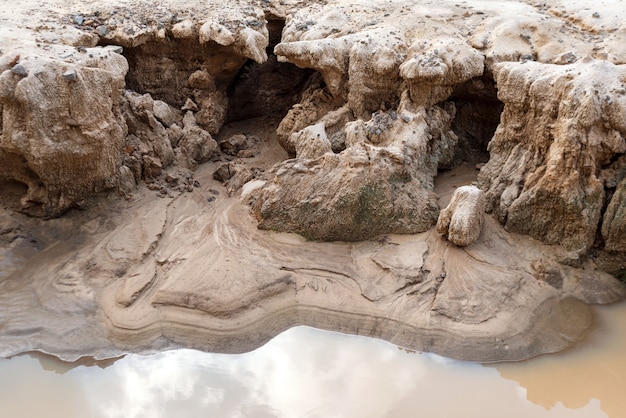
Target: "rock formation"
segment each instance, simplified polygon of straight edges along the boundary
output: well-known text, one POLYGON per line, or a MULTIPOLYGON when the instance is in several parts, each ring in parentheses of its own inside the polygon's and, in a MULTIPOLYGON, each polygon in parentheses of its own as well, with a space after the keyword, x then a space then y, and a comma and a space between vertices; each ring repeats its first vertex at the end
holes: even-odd
POLYGON ((449 205, 440 211, 436 226, 437 232, 445 237, 454 244, 460 246, 467 246, 473 243, 478 239, 481 232, 484 221, 484 215, 486 203, 483 191, 474 186, 462 186, 455 190, 449 205))
MULTIPOLYGON (((487 193, 489 208, 509 230, 533 236, 551 244, 560 244, 571 250, 584 252, 592 247, 600 227, 606 199, 610 203, 608 190, 613 190, 623 177, 626 129, 623 116, 626 111, 626 91, 623 84, 626 76, 626 70, 609 62, 588 59, 573 65, 555 65, 528 62, 523 65, 501 64, 495 67, 499 98, 505 105, 501 123, 489 147, 491 158, 479 175, 479 184, 487 193)), ((613 219, 604 220, 605 237, 611 236, 610 228, 619 228, 620 219, 613 227, 613 219)))
POLYGON ((428 110, 413 107, 407 93, 397 111, 378 112, 367 122, 359 120, 345 124, 346 149, 337 155, 333 152, 322 122, 293 134, 297 157, 275 166, 268 175, 268 183, 252 192, 250 197, 260 228, 299 233, 310 239, 356 241, 370 238, 383 233, 413 233, 426 231, 437 221, 438 207, 432 189, 439 159, 445 157, 456 137, 449 129, 451 121, 450 111, 435 107, 428 110))
POLYGON ((0 7, 0 356, 38 349, 70 360, 85 354, 100 357, 178 347, 235 352, 250 350, 289 326, 303 324, 384 338, 407 347, 475 361, 517 360, 566 348, 582 337, 592 322, 585 303, 608 303, 624 298, 624 285, 611 276, 626 272, 626 85, 624 37, 623 3, 607 0, 606 10, 580 9, 564 0, 460 3, 451 1, 390 2, 269 0, 182 2, 163 0, 147 7, 130 0, 113 3, 85 0, 78 9, 58 9, 52 1, 47 19, 27 3, 13 10, 0 7), (478 165, 477 188, 462 199, 478 165), (440 210, 457 187, 449 208, 440 210))
POLYGON ((126 60, 112 48, 83 48, 78 51, 68 47, 57 47, 54 52, 66 58, 52 59, 47 56, 35 56, 28 60, 20 58, 26 54, 19 49, 4 52, 0 66, 0 100, 2 112, 2 135, 0 139, 0 179, 12 179, 28 186, 27 193, 21 198, 22 209, 31 214, 48 217, 56 216, 88 195, 100 190, 115 187, 121 173, 122 150, 126 134, 126 126, 122 118, 118 104, 128 66, 126 60))

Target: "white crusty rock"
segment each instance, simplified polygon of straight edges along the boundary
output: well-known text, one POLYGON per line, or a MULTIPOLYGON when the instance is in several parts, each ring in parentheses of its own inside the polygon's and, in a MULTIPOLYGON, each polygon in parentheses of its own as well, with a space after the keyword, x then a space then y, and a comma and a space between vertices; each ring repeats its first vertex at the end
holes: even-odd
POLYGON ((309 126, 302 130, 291 135, 291 141, 295 146, 297 158, 312 159, 319 157, 328 152, 332 152, 332 147, 327 135, 324 123, 323 122, 309 126))
POLYGON ((452 197, 450 204, 440 212, 436 227, 438 233, 442 235, 455 245, 465 247, 477 241, 480 235, 484 220, 485 204, 485 196, 483 191, 474 186, 463 186, 456 189, 452 197))

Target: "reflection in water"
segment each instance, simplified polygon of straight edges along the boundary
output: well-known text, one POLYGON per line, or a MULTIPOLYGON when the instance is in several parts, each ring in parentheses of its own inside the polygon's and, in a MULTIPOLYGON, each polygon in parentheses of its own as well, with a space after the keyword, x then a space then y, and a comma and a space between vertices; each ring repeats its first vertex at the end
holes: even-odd
POLYGON ((433 355, 406 352, 384 341, 327 332, 304 327, 291 329, 255 351, 241 355, 210 354, 187 350, 177 350, 150 356, 127 355, 106 368, 80 365, 70 369, 47 358, 22 356, 0 361, 0 416, 5 417, 305 417, 427 417, 620 417, 626 406, 618 391, 625 386, 626 362, 623 357, 626 331, 626 304, 599 309, 598 327, 584 346, 561 355, 547 356, 526 362, 485 367, 476 364, 454 361, 433 355))
POLYGON ((527 396, 529 400, 548 409, 560 403, 568 408, 580 408, 593 399, 599 399, 602 410, 611 418, 626 417, 626 396, 622 393, 626 383, 626 303, 611 305, 596 308, 594 329, 581 345, 573 349, 557 355, 545 356, 519 363, 501 364, 496 366, 502 377, 514 380, 527 388, 527 396))
POLYGON ((61 374, 63 374, 79 366, 88 366, 86 367, 96 366, 103 369, 112 365, 125 356, 101 360, 97 360, 92 357, 82 357, 78 360, 73 362, 67 362, 61 361, 56 357, 46 354, 38 352, 25 353, 26 354, 38 360, 43 370, 52 371, 61 374))

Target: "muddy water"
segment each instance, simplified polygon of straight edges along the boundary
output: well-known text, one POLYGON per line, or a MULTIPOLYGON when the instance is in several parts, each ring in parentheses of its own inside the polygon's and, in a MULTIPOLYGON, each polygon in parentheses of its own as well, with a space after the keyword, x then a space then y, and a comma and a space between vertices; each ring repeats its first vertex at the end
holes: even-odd
POLYGON ((490 366, 454 361, 433 355, 407 352, 385 341, 321 331, 304 327, 294 328, 278 336, 261 348, 243 355, 223 355, 184 350, 165 352, 150 356, 129 355, 118 360, 92 365, 69 365, 44 357, 21 356, 8 360, 0 360, 0 417, 373 417, 622 417, 626 408, 626 397, 621 393, 626 383, 626 303, 597 309, 597 326, 583 345, 568 352, 519 363, 490 366))

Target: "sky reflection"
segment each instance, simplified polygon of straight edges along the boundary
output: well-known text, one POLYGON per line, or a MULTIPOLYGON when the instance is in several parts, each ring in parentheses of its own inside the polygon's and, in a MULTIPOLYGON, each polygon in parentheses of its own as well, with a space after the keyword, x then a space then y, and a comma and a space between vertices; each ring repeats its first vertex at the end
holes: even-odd
POLYGON ((550 410, 526 400, 527 391, 514 381, 503 379, 496 369, 475 364, 455 361, 429 354, 408 353, 384 341, 317 330, 298 326, 278 336, 265 346, 247 354, 233 355, 203 353, 191 350, 178 350, 147 356, 128 355, 106 368, 79 366, 62 374, 44 370, 38 360, 28 356, 0 361, 0 416, 13 417, 156 417, 482 417, 606 417, 597 400, 591 400, 577 409, 568 409, 558 402, 550 410))

